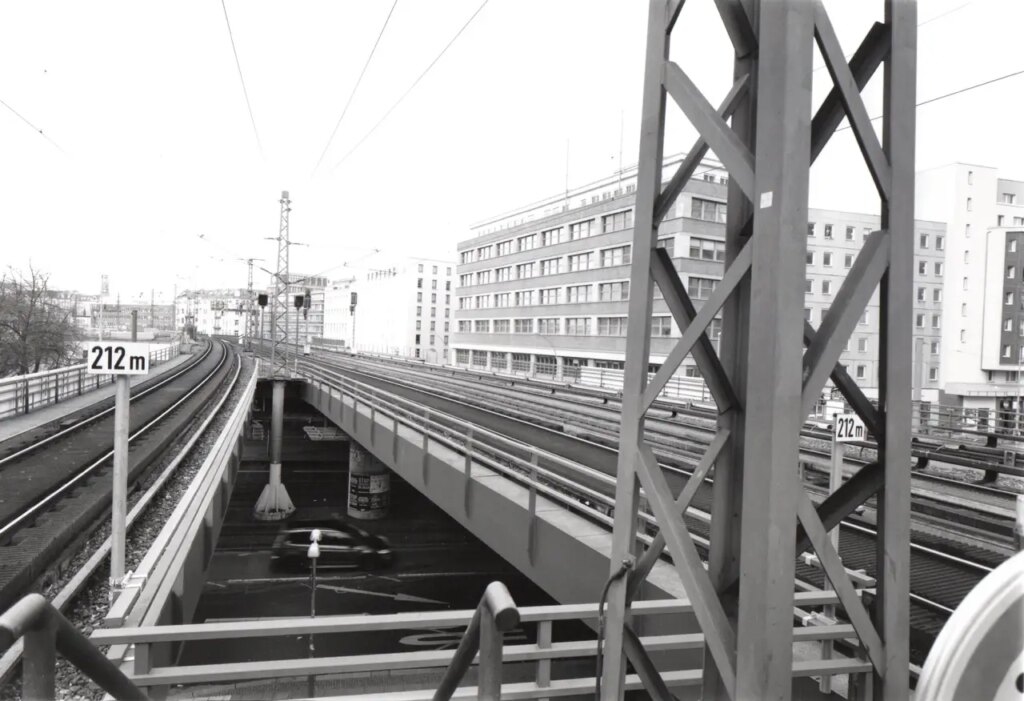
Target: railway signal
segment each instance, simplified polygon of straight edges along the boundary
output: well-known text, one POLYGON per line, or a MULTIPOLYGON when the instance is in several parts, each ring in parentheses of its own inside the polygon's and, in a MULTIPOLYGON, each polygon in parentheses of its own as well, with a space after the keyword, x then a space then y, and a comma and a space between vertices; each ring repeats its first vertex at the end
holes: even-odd
POLYGON ((88 374, 110 374, 115 376, 114 443, 110 579, 109 596, 111 603, 121 589, 125 574, 125 536, 127 504, 127 466, 129 425, 130 375, 144 375, 149 373, 150 367, 149 345, 142 343, 126 343, 114 341, 100 341, 89 348, 86 366, 88 374))

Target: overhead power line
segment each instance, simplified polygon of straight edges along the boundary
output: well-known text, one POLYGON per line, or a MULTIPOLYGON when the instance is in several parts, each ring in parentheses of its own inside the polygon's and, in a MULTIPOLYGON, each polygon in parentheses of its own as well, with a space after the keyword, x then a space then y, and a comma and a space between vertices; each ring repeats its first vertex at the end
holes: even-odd
POLYGON ((67 155, 65 151, 54 141, 39 128, 22 115, 16 110, 3 100, 0 100, 0 103, 27 125, 49 142, 63 154, 67 155))
POLYGON ((395 0, 379 32, 375 42, 365 62, 354 86, 331 134, 313 170, 313 174, 319 168, 352 102, 354 97, 386 29, 399 0, 395 0))
POLYGON ((256 125, 251 105, 243 75, 234 39, 226 6, 225 0, 221 0, 223 10, 232 49, 243 93, 254 133, 261 156, 263 156, 263 151, 261 142, 256 125))
POLYGON ((489 0, 484 0, 481 4, 435 58, 379 120, 345 155, 331 170, 335 170, 347 160, 376 130, 412 91, 462 34, 479 14, 487 4, 489 0))

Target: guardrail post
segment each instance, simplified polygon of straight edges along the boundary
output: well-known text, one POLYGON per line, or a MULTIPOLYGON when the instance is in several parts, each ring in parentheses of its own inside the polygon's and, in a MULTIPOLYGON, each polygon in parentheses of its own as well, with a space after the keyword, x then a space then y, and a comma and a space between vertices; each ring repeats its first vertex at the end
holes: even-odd
POLYGON ((472 467, 473 433, 472 425, 467 430, 464 447, 465 454, 464 465, 464 511, 468 516, 470 509, 470 484, 472 477, 471 471, 472 467))
POLYGON ((54 378, 53 397, 53 404, 59 403, 60 397, 59 398, 60 388, 60 376, 55 374, 54 378))
POLYGON ((503 634, 498 627, 492 613, 488 612, 480 618, 480 635, 477 698, 482 701, 492 701, 501 698, 502 674, 503 634))
POLYGON ((56 695, 55 681, 57 622, 53 616, 43 614, 39 617, 33 626, 25 632, 24 639, 22 670, 22 697, 26 699, 55 699, 56 695))
POLYGON ((29 381, 26 379, 24 382, 24 412, 25 414, 29 413, 30 409, 30 392, 29 381))
MULTIPOLYGON (((537 636, 537 647, 542 650, 550 650, 552 642, 552 628, 553 624, 551 620, 543 620, 538 623, 537 636)), ((537 661, 536 684, 538 688, 546 688, 550 686, 551 678, 551 661, 549 657, 537 661)), ((548 701, 548 699, 542 697, 542 701, 548 701)))
POLYGON ((429 453, 428 444, 429 440, 430 408, 424 408, 422 439, 422 465, 421 470, 423 483, 427 486, 429 479, 429 453))
POLYGON ((80 397, 83 393, 83 372, 81 368, 79 368, 77 374, 77 378, 78 394, 80 397))

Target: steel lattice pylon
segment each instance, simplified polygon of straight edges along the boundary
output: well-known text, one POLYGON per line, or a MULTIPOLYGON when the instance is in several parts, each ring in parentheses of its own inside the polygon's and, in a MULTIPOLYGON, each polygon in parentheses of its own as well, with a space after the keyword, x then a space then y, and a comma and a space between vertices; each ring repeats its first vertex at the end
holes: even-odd
POLYGON ((271 317, 271 336, 272 340, 271 357, 271 375, 276 378, 289 377, 287 357, 289 300, 288 295, 289 255, 289 225, 290 201, 288 192, 283 190, 280 202, 280 221, 278 238, 277 267, 275 278, 275 290, 272 302, 271 317))
POLYGON ((916 1, 885 0, 885 21, 872 26, 848 64, 821 0, 715 0, 735 52, 733 86, 717 111, 669 55, 670 36, 684 1, 650 0, 640 151, 630 283, 629 319, 611 569, 618 574, 623 562, 636 562, 628 576, 613 579, 609 591, 603 698, 621 698, 627 656, 654 698, 668 698, 664 682, 629 623, 628 606, 663 550, 668 549, 705 639, 703 698, 788 699, 792 693, 794 564, 797 553, 814 548, 873 669, 875 698, 905 699, 909 691, 909 532, 916 31, 916 1), (848 119, 881 200, 881 230, 870 235, 818 330, 803 320, 809 169, 843 119, 848 119), (730 171, 725 274, 708 300, 696 310, 666 251, 657 247, 658 225, 710 149, 730 171), (719 409, 718 430, 696 470, 679 494, 673 494, 644 435, 645 413, 683 359, 692 352, 719 409), (816 509, 798 479, 800 429, 829 377, 879 441, 879 461, 863 468, 816 509), (859 599, 826 532, 870 497, 878 495, 877 592, 872 612, 859 599), (880 388, 877 409, 837 362, 874 291, 881 286, 880 388), (667 185, 661 183, 666 102, 670 96, 701 135, 667 185), (648 377, 653 286, 656 282, 683 335, 653 379, 648 377), (681 515, 713 466, 714 480, 709 565, 706 571, 681 515), (880 144, 859 92, 884 61, 884 114, 880 144), (811 76, 815 41, 832 77, 834 87, 812 117, 811 76), (641 484, 660 529, 647 551, 639 553, 636 526, 641 484), (723 321, 721 352, 717 352, 704 330, 721 310, 723 321))

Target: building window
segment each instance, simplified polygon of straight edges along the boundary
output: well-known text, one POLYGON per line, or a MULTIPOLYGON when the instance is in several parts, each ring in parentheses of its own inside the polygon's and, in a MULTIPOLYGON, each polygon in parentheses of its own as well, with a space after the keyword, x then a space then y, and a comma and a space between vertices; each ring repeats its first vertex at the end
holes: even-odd
POLYGON ((934 288, 932 294, 933 302, 942 302, 942 288, 934 288))
POLYGON ((622 282, 606 283, 599 284, 599 301, 625 301, 629 299, 629 281, 622 282))
POLYGON ((967 304, 962 302, 961 307, 961 316, 965 318, 968 314, 967 308, 967 304))
POLYGON ((589 252, 568 256, 568 270, 571 272, 581 271, 590 269, 592 264, 593 254, 589 252))
POLYGON ((451 277, 452 271, 451 267, 446 267, 446 275, 451 277))
POLYGON ((476 272, 476 284, 486 284, 490 283, 491 279, 491 270, 484 270, 476 272))
POLYGON ((567 292, 567 303, 581 303, 590 301, 590 285, 580 285, 578 286, 571 286, 566 288, 567 292))
POLYGON ((421 321, 419 320, 417 320, 415 324, 415 329, 416 331, 420 331, 421 329, 421 321))
POLYGON ((1017 251, 1017 239, 1011 239, 1008 243, 1008 252, 1012 253, 1017 251))
POLYGON ((591 319, 587 317, 583 317, 581 318, 567 318, 565 332, 568 335, 591 335, 591 319))
POLYGON ((833 228, 832 224, 825 224, 824 231, 824 238, 829 240, 833 239, 833 228))
POLYGON ((809 222, 808 225, 808 237, 814 237, 815 235, 815 223, 813 222, 809 222))
POLYGON ((845 239, 848 241, 853 241, 855 236, 855 231, 854 227, 850 226, 846 226, 845 231, 845 239))
POLYGON ((940 328, 940 323, 941 316, 938 314, 932 314, 931 319, 931 325, 934 330, 940 328))
POLYGON ((540 276, 552 275, 560 273, 560 266, 561 258, 554 258, 540 261, 540 276))
POLYGON ((805 315, 805 321, 809 322, 813 321, 813 309, 805 307, 804 311, 805 315))
POLYGON ((562 227, 552 229, 541 232, 541 246, 547 246, 556 244, 561 242, 562 227))
POLYGON ((1003 330, 1006 331, 1013 331, 1013 318, 1006 318, 1004 321, 1004 325, 1003 330))
POLYGON ((491 258, 492 248, 491 246, 485 246, 477 249, 477 256, 478 260, 485 260, 491 258))
POLYGON ((495 276, 497 282, 507 281, 512 279, 512 266, 507 266, 495 269, 495 276))
POLYGON ((822 280, 822 295, 831 295, 831 280, 822 280))
POLYGON ((497 256, 508 255, 513 252, 513 242, 510 240, 496 244, 496 250, 497 256))
POLYGON ((922 287, 917 287, 917 301, 922 302, 926 301, 926 288, 922 287))
POLYGON ((516 238, 517 251, 524 251, 531 250, 536 247, 536 233, 516 238))
POLYGON ((967 175, 967 181, 968 185, 973 185, 973 171, 968 170, 967 175))
POLYGON ((858 352, 867 352, 867 341, 868 341, 867 337, 859 337, 857 342, 858 352))
POLYGON ((421 292, 417 292, 417 302, 422 303, 423 299, 423 293, 421 292))
POLYGON ((431 321, 430 326, 430 331, 432 332, 436 330, 436 323, 435 321, 431 321))
POLYGON ((534 290, 529 290, 527 291, 519 291, 515 293, 515 306, 529 306, 534 304, 534 290))
POLYGON ((472 283, 473 275, 471 274, 462 274, 459 279, 459 283, 461 287, 465 287, 470 286, 474 283, 472 283))
POLYGON ((422 288, 423 286, 423 278, 418 278, 417 281, 417 288, 422 288))
POLYGON ((852 267, 854 257, 853 254, 845 254, 844 259, 844 268, 849 269, 852 267))
POLYGON ((1013 219, 1013 225, 1016 226, 1024 226, 1024 217, 1015 216, 1013 219))
POLYGON ((869 311, 865 310, 859 322, 860 325, 869 325, 869 311))
POLYGON ((489 320, 474 320, 474 332, 479 333, 490 333, 490 324, 489 320))
MULTIPOLYGON (((424 271, 424 266, 421 262, 419 265, 418 263, 418 272, 421 273, 424 271)), ((479 255, 479 251, 484 249, 478 249, 478 253, 479 255)))
POLYGON ((560 288, 550 288, 548 289, 543 289, 539 291, 539 303, 542 305, 553 305, 559 303, 559 296, 560 288))
POLYGON ((942 276, 943 274, 944 264, 940 262, 934 262, 934 274, 937 276, 942 276))
POLYGON ((823 265, 826 267, 832 267, 832 258, 833 254, 827 251, 823 253, 823 265))
POLYGON ((474 308, 479 309, 483 309, 490 308, 490 304, 491 300, 490 295, 479 295, 474 298, 474 308))
POLYGON ((962 281, 962 289, 966 291, 969 287, 969 281, 968 277, 964 277, 962 281))
POLYGON ((422 315, 422 308, 421 306, 417 306, 416 309, 416 316, 418 317, 422 315))
POLYGON ((467 320, 458 320, 458 332, 462 333, 471 332, 471 321, 467 320))
POLYGON ((924 328, 924 322, 925 314, 916 314, 915 323, 918 328, 924 328))
POLYGON ((713 261, 725 261, 725 244, 721 241, 696 237, 691 237, 690 242, 689 256, 692 258, 713 261))
POLYGON ((806 251, 806 265, 813 265, 814 263, 815 256, 813 251, 806 251))
POLYGON ((920 234, 919 239, 919 245, 921 249, 929 249, 929 238, 928 234, 920 234))
POLYGON ((962 329, 960 331, 960 342, 965 344, 966 340, 966 331, 962 329))
POLYGON ((516 279, 525 279, 534 277, 535 264, 531 262, 529 263, 524 263, 516 265, 516 279))
MULTIPOLYGON (((432 279, 431 282, 431 289, 432 289, 436 290, 438 281, 436 279, 432 279)), ((436 269, 435 272, 436 274, 436 269)))
POLYGON ((1007 204, 1015 204, 1016 195, 1012 193, 1002 193, 1001 198, 1002 203, 1007 204))
POLYGON ((866 375, 866 365, 860 364, 856 366, 856 371, 855 373, 856 379, 864 379, 866 375))
POLYGON ((542 335, 555 335, 559 334, 559 319, 555 318, 543 318, 538 320, 538 333, 542 335))
POLYGON ((973 209, 973 201, 971 197, 966 198, 966 207, 967 211, 972 211, 973 209))
POLYGON ((1016 267, 1012 265, 1007 267, 1006 274, 1007 279, 1014 279, 1016 276, 1016 267))
POLYGON ((997 227, 1002 227, 1004 222, 1004 215, 997 215, 997 227))
POLYGON ((1012 350, 1012 346, 1007 344, 1003 346, 1002 357, 1007 358, 1011 357, 1012 350))
POLYGON ((931 354, 936 355, 940 354, 939 353, 939 342, 937 341, 932 341, 930 351, 931 349, 931 354))
POLYGON ((1010 305, 1014 304, 1014 294, 1011 290, 1011 292, 1007 292, 1005 296, 1005 304, 1010 305))
POLYGON ((927 275, 927 261, 918 261, 918 275, 927 275))
POLYGON ((569 240, 572 241, 591 236, 592 224, 593 220, 580 221, 569 225, 569 240))
POLYGON ((456 364, 463 365, 469 365, 469 349, 456 349, 455 354, 456 364))
POLYGON ((651 333, 651 337, 666 337, 671 336, 671 316, 656 316, 652 318, 651 333))
POLYGON ((670 258, 674 256, 674 249, 675 237, 667 237, 665 238, 660 238, 657 243, 657 247, 660 248, 665 249, 667 253, 670 258))
POLYGON ((507 293, 499 293, 494 295, 494 306, 498 308, 504 307, 508 307, 510 303, 511 294, 506 292, 507 293))
POLYGON ((970 239, 971 231, 971 227, 970 223, 966 223, 968 224, 965 224, 965 236, 970 239))
POLYGON ((449 305, 450 303, 450 295, 446 294, 444 303, 445 305, 449 305))
POLYGON ((516 319, 514 322, 514 330, 516 334, 533 333, 533 319, 516 319))
POLYGON ((510 327, 510 321, 507 319, 500 319, 494 320, 493 329, 493 333, 509 333, 510 327))
POLYGON ((944 236, 936 235, 935 240, 935 250, 944 250, 944 236))
POLYGON ((687 290, 691 299, 705 300, 709 298, 717 286, 718 280, 714 279, 692 276, 688 278, 687 290))
POLYGON ((602 218, 602 227, 603 233, 607 233, 632 228, 633 224, 633 210, 604 215, 602 218))
POLYGON ((607 267, 623 265, 628 265, 631 261, 631 256, 630 245, 608 249, 600 250, 600 267, 607 267))
POLYGON ((627 317, 598 317, 598 335, 603 336, 626 336, 627 317))
POLYGON ((449 280, 445 282, 445 289, 446 291, 450 291, 451 287, 451 281, 449 280))
POLYGON ((725 223, 726 219, 726 203, 702 199, 694 197, 691 203, 691 218, 717 222, 721 223, 725 223))
POLYGON ((808 294, 813 294, 813 279, 807 278, 806 283, 805 292, 808 294))

